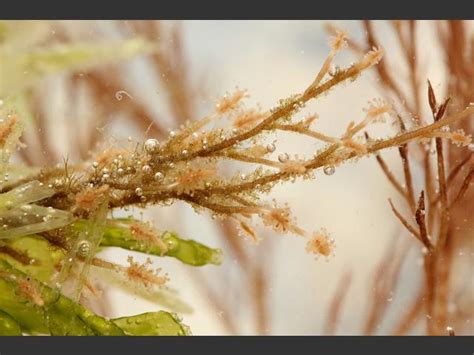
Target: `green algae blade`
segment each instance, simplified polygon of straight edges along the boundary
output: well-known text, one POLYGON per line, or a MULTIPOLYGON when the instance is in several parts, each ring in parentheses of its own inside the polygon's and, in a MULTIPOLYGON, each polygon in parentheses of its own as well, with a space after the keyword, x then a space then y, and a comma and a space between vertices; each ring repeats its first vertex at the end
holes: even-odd
POLYGON ((181 323, 181 321, 173 314, 163 311, 151 312, 129 317, 118 318, 112 321, 124 330, 126 334, 140 336, 181 336, 190 335, 189 328, 181 323))

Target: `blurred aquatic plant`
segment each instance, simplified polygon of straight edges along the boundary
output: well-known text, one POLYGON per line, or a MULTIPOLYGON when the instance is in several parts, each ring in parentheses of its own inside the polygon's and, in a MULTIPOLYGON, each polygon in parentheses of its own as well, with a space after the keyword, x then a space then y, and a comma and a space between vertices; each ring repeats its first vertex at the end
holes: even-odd
MULTIPOLYGON (((405 301, 405 309, 396 321, 391 331, 393 335, 401 335, 416 331, 416 326, 425 325, 425 334, 432 335, 472 334, 473 284, 464 281, 471 276, 473 259, 462 255, 472 255, 473 218, 469 206, 473 204, 474 196, 471 186, 474 178, 473 153, 474 116, 471 111, 466 118, 444 128, 430 138, 399 146, 398 150, 403 172, 402 177, 397 177, 392 166, 378 153, 375 157, 383 173, 396 191, 401 207, 388 198, 388 204, 401 226, 400 236, 387 246, 387 252, 383 255, 374 272, 369 305, 365 318, 362 332, 367 335, 373 335, 385 318, 396 290, 405 278, 402 269, 410 251, 416 247, 419 258, 418 265, 422 266, 421 278, 415 294, 405 301), (413 243, 406 243, 401 234, 409 234, 413 243)), ((474 33, 471 21, 432 21, 429 25, 440 45, 437 55, 443 58, 443 68, 447 76, 441 86, 447 97, 440 101, 439 89, 435 90, 428 79, 425 85, 424 49, 419 37, 422 22, 409 20, 379 23, 375 21, 362 21, 366 37, 361 41, 349 41, 350 49, 358 56, 364 55, 364 50, 384 43, 378 26, 388 24, 391 32, 395 35, 397 48, 402 55, 401 61, 395 63, 388 58, 376 67, 377 86, 382 94, 392 101, 400 130, 404 132, 427 122, 439 122, 443 118, 466 107, 472 106, 474 87, 474 33), (405 66, 403 75, 395 75, 401 62, 405 66)), ((333 333, 342 302, 347 292, 347 287, 339 286, 327 318, 327 333, 333 333)), ((339 29, 329 24, 327 28, 330 33, 336 33, 339 29)), ((341 279, 342 286, 347 278, 345 274, 341 279)), ((409 269, 409 278, 413 278, 413 270, 409 269)))
MULTIPOLYGON (((153 269, 151 260, 141 264, 128 257, 128 267, 102 259, 98 253, 105 248, 114 247, 161 257, 172 257, 191 266, 220 265, 222 252, 195 241, 183 239, 168 231, 159 231, 149 224, 131 218, 114 218, 109 214, 112 210, 134 206, 144 208, 150 205, 167 206, 177 200, 185 201, 198 211, 207 210, 216 218, 233 220, 239 227, 242 235, 256 243, 260 240, 254 228, 255 219, 278 232, 295 234, 305 239, 307 251, 318 256, 330 257, 334 243, 324 229, 314 233, 299 228, 288 206, 263 199, 276 184, 301 178, 313 180, 315 170, 319 169, 332 176, 337 165, 392 147, 398 147, 408 142, 439 137, 443 127, 467 117, 474 109, 470 107, 426 125, 419 125, 410 130, 402 130, 390 138, 366 139, 360 134, 368 125, 386 118, 397 120, 392 107, 383 101, 372 101, 359 123, 351 122, 341 136, 335 137, 314 130, 315 114, 300 120, 296 116, 308 101, 316 99, 342 83, 354 80, 363 72, 377 64, 384 54, 380 48, 372 48, 359 60, 346 68, 334 72, 330 70, 335 56, 347 45, 346 33, 339 32, 330 40, 331 51, 316 77, 303 92, 282 100, 269 111, 245 108, 244 101, 248 93, 241 90, 223 97, 208 116, 198 120, 184 122, 179 130, 170 131, 164 141, 153 138, 121 145, 117 142, 90 158, 71 165, 67 160, 63 165, 45 166, 11 178, 9 172, 14 166, 8 160, 18 140, 22 126, 17 118, 26 113, 17 102, 5 100, 1 108, 0 139, 5 158, 2 162, 3 184, 0 197, 0 217, 3 225, 0 231, 0 330, 5 334, 95 335, 184 335, 190 333, 175 314, 163 311, 116 319, 108 319, 92 313, 84 304, 84 297, 100 294, 90 280, 94 274, 180 313, 190 310, 167 285, 168 275, 153 269), (309 159, 278 151, 276 142, 266 143, 265 137, 275 131, 286 131, 316 139, 324 145, 309 159), (249 174, 238 170, 228 176, 220 169, 226 161, 238 162, 241 166, 256 167, 249 174)), ((28 54, 36 71, 42 75, 51 71, 75 68, 76 64, 98 63, 113 57, 128 56, 131 52, 125 44, 107 52, 90 47, 67 46, 58 51, 52 48, 49 54, 28 54)), ((10 61, 9 54, 5 51, 3 60, 10 61)), ((20 60, 8 65, 26 65, 20 60)))

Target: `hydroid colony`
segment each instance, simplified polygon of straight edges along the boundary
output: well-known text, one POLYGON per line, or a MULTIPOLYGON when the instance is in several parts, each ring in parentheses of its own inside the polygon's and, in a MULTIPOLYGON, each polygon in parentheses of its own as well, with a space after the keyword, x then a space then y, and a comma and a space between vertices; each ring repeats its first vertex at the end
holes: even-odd
MULTIPOLYGON (((169 277, 162 269, 153 269, 151 260, 139 265, 131 255, 126 266, 102 259, 97 253, 107 247, 117 247, 150 255, 174 257, 186 264, 197 266, 221 263, 222 252, 195 241, 180 238, 174 233, 160 230, 150 224, 133 218, 113 218, 110 212, 132 206, 169 205, 178 200, 188 203, 198 212, 205 210, 211 211, 214 218, 233 220, 239 227, 243 236, 258 244, 260 239, 254 227, 258 222, 280 233, 289 233, 304 239, 307 252, 327 258, 333 254, 334 242, 324 228, 314 232, 300 228, 289 207, 267 197, 277 183, 287 183, 299 178, 314 180, 314 171, 321 169, 328 175, 332 175, 338 165, 393 147, 397 147, 412 141, 421 141, 442 137, 467 146, 471 138, 460 131, 452 132, 444 128, 473 114, 474 108, 470 106, 445 117, 443 112, 434 123, 414 125, 409 131, 404 128, 394 108, 385 101, 375 100, 370 103, 360 121, 351 123, 339 137, 330 136, 316 130, 318 117, 313 115, 300 119, 297 114, 308 102, 328 93, 334 87, 354 80, 365 71, 379 63, 383 56, 383 49, 374 47, 347 68, 334 69, 333 62, 336 55, 347 46, 347 34, 338 31, 330 42, 330 53, 315 78, 305 90, 279 102, 276 106, 266 111, 245 106, 246 91, 238 90, 223 97, 205 118, 184 123, 179 130, 170 131, 166 139, 149 138, 143 142, 129 141, 126 145, 108 144, 86 161, 41 167, 19 174, 13 174, 15 167, 8 161, 19 142, 23 127, 22 110, 17 94, 10 94, 8 85, 2 86, 5 97, 1 110, 0 137, 3 181, 0 199, 0 215, 2 226, 0 233, 0 329, 3 334, 101 335, 184 335, 190 332, 177 315, 163 311, 116 319, 108 319, 94 314, 85 305, 85 299, 100 293, 88 279, 94 274, 101 275, 111 283, 118 284, 179 313, 187 308, 172 291, 166 287, 169 277), (278 130, 311 137, 323 144, 311 157, 293 156, 279 150, 277 141, 268 143, 268 137, 278 130), (374 139, 363 135, 365 127, 379 121, 386 121, 399 126, 399 134, 387 139, 374 139), (239 163, 241 167, 228 177, 220 168, 227 160, 239 163), (249 174, 240 170, 244 165, 254 167, 249 174)), ((29 53, 40 75, 46 73, 61 59, 61 68, 77 66, 76 48, 64 48, 47 58, 29 53)), ((148 44, 142 43, 124 54, 157 50, 148 44)), ((8 45, 4 44, 3 58, 9 59, 8 45)), ((121 100, 127 92, 116 92, 117 99, 121 100)), ((98 54, 89 48, 90 58, 98 54)), ((100 52, 103 58, 111 53, 100 52)))

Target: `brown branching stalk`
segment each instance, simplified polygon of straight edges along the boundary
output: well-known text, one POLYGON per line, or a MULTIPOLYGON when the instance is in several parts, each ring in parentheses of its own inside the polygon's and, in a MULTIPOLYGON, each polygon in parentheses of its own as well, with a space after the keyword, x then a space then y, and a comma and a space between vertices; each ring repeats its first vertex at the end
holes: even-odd
MULTIPOLYGON (((448 303, 455 304, 456 291, 449 283, 456 260, 457 251, 467 247, 473 226, 473 220, 465 206, 473 203, 474 194, 470 188, 474 173, 470 163, 472 155, 473 112, 469 111, 466 119, 453 124, 450 129, 444 128, 438 133, 411 145, 400 142, 399 150, 404 174, 404 183, 400 184, 381 156, 376 154, 377 161, 388 180, 407 202, 409 218, 389 200, 392 210, 405 229, 421 243, 424 261, 424 283, 408 309, 396 323, 393 333, 399 335, 410 332, 417 323, 421 313, 425 310, 426 332, 432 335, 454 335, 454 331, 450 324, 460 324, 457 318, 461 312, 449 314, 448 303), (423 172, 424 184, 417 205, 414 198, 416 192, 410 167, 419 164, 423 172), (412 226, 411 219, 416 221, 417 227, 412 226), (448 144, 447 138, 458 147, 448 144)), ((474 74, 474 40, 473 33, 468 31, 467 21, 438 21, 435 25, 445 58, 448 80, 445 84, 449 98, 439 104, 430 82, 428 81, 427 103, 434 121, 428 128, 442 121, 460 108, 469 106, 473 102, 474 74)), ((419 59, 421 48, 416 34, 418 26, 416 21, 392 21, 392 28, 396 36, 407 68, 408 87, 405 91, 395 77, 388 58, 381 61, 376 70, 381 92, 394 101, 402 133, 412 126, 417 130, 425 128, 415 128, 428 122, 421 98, 424 94, 419 59)), ((360 55, 362 49, 380 45, 373 21, 364 21, 363 25, 367 35, 364 43, 350 43, 355 55, 360 55)), ((381 321, 383 310, 368 315, 365 331, 373 329, 374 319, 381 321)), ((333 27, 328 27, 331 33, 337 30, 333 27)), ((389 140, 380 144, 390 144, 389 140)), ((375 304, 373 309, 381 308, 375 304)))

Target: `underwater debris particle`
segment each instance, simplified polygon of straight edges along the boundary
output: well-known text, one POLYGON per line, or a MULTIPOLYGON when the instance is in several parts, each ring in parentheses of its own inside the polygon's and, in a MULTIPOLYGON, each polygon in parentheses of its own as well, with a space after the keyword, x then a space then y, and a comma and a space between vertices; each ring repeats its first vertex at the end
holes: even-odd
POLYGON ((121 101, 122 100, 124 95, 128 96, 130 99, 134 99, 133 98, 129 93, 124 90, 120 90, 115 93, 115 98, 119 101, 121 101))

